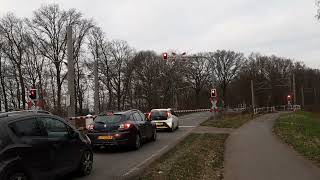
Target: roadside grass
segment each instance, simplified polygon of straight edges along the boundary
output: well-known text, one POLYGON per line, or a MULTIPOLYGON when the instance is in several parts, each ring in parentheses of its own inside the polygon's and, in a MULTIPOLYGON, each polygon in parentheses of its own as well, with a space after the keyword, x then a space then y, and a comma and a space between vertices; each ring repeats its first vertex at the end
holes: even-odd
POLYGON ((228 136, 227 134, 197 134, 193 133, 189 135, 170 151, 166 153, 158 160, 153 163, 146 169, 145 173, 140 176, 139 179, 142 180, 166 179, 171 180, 195 180, 193 179, 202 180, 219 180, 223 179, 224 144, 228 136))
POLYGON ((212 116, 208 118, 209 119, 202 123, 201 122, 201 126, 207 126, 221 128, 237 128, 241 126, 250 120, 254 119, 256 116, 251 115, 253 114, 247 114, 237 113, 235 114, 227 114, 222 116, 224 117, 214 117, 212 116), (218 119, 215 119, 216 118, 218 119))
POLYGON ((278 136, 285 142, 291 146, 298 152, 316 163, 320 168, 320 114, 313 113, 309 112, 301 111, 287 114, 283 114, 279 117, 275 123, 274 128, 274 133, 278 136))

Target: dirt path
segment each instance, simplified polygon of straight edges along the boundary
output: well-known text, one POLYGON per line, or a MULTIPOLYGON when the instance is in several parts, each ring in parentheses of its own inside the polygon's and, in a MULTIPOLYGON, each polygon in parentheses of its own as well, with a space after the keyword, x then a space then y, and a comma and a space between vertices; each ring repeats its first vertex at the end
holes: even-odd
POLYGON ((249 122, 231 133, 226 143, 225 162, 225 180, 320 180, 320 169, 307 160, 300 156, 292 149, 288 146, 280 141, 272 132, 272 128, 274 121, 280 114, 276 113, 274 114, 269 114, 261 116, 249 122))

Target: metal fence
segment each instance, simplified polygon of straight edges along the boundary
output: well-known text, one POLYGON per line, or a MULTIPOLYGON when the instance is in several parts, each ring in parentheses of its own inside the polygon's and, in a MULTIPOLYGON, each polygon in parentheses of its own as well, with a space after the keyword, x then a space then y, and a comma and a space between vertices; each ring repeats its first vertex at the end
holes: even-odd
POLYGON ((269 113, 276 112, 276 110, 275 106, 271 106, 273 107, 268 107, 254 108, 254 114, 265 113, 269 113))

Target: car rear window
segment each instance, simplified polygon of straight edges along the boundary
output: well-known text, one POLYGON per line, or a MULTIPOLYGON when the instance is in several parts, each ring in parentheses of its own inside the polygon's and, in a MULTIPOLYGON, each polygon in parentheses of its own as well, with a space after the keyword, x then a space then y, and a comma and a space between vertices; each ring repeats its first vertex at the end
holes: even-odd
POLYGON ((168 115, 167 113, 169 112, 165 111, 154 110, 152 111, 151 112, 151 120, 160 120, 167 119, 168 115))
POLYGON ((117 123, 125 119, 124 117, 125 117, 124 115, 112 114, 114 115, 109 115, 97 116, 94 121, 96 123, 112 124, 117 123))

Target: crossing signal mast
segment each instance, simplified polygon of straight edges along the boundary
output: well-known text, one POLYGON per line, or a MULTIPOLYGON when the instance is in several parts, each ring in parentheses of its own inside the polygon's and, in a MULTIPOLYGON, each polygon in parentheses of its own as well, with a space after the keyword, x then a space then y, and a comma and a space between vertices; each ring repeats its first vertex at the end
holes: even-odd
MULTIPOLYGON (((189 57, 188 57, 184 56, 186 55, 186 52, 184 52, 180 54, 178 54, 174 52, 173 51, 169 57, 169 54, 167 52, 163 52, 165 53, 162 53, 162 59, 165 61, 171 60, 173 62, 177 60, 183 60, 181 61, 185 62, 187 57, 188 59, 189 57)), ((190 59, 191 58, 192 58, 191 56, 190 59)))
POLYGON ((293 95, 289 94, 287 96, 287 100, 289 107, 292 103, 292 96, 293 95))
POLYGON ((216 98, 217 96, 216 89, 211 89, 211 96, 212 98, 216 98))
POLYGON ((33 88, 29 90, 29 95, 28 95, 30 99, 29 100, 27 104, 28 104, 28 109, 44 109, 45 102, 43 98, 45 94, 45 91, 43 90, 38 91, 38 89, 34 88, 33 88))
POLYGON ((37 93, 37 89, 34 88, 29 90, 29 95, 30 101, 28 103, 28 108, 31 109, 35 109, 36 107, 36 103, 38 99, 37 93))
POLYGON ((163 58, 163 60, 166 60, 164 61, 168 60, 168 52, 167 54, 166 52, 162 54, 163 58))
POLYGON ((36 100, 37 98, 37 89, 30 89, 29 94, 30 99, 32 100, 36 100))

